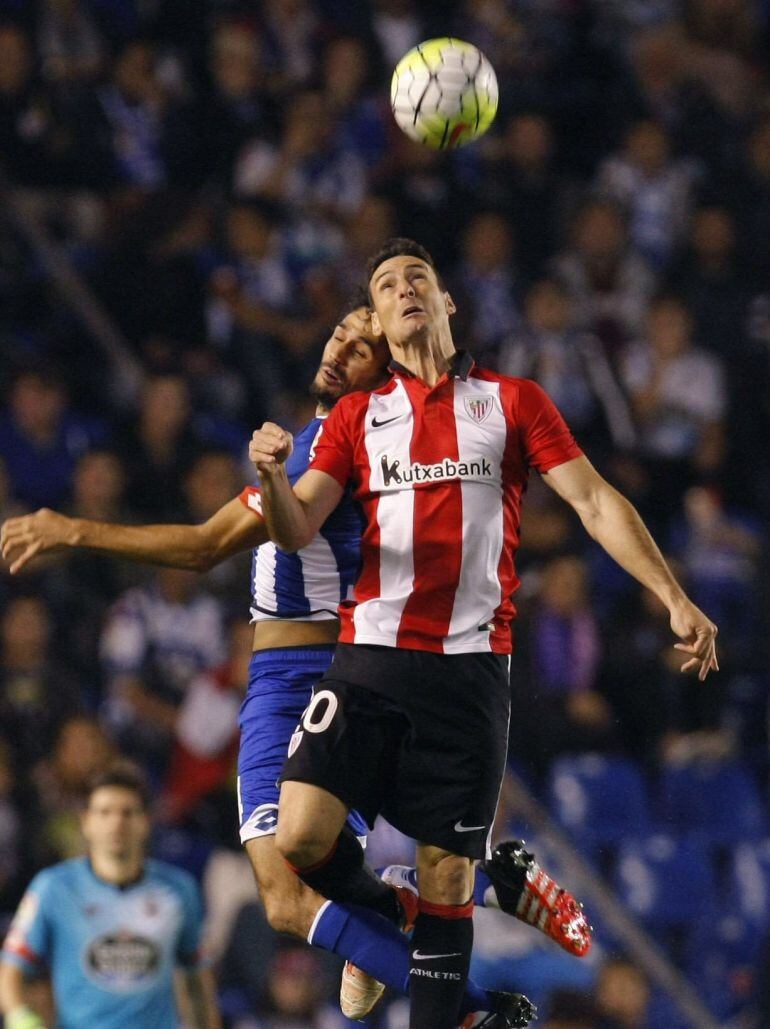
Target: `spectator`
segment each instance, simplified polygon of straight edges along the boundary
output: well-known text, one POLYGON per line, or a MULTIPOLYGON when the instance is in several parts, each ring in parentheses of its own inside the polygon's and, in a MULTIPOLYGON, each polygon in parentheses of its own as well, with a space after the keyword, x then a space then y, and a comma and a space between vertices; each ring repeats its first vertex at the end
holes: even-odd
POLYGON ((521 321, 514 256, 514 243, 509 225, 501 215, 491 212, 475 214, 465 230, 458 267, 457 284, 453 289, 461 316, 467 319, 466 335, 468 348, 477 356, 497 349, 505 331, 518 325, 521 321))
POLYGON ((559 242, 560 224, 570 189, 569 185, 555 170, 555 141, 551 124, 542 114, 524 113, 513 116, 506 124, 499 147, 490 154, 482 169, 485 202, 505 213, 511 224, 517 245, 517 258, 524 278, 530 281, 541 272, 559 242))
POLYGON ((552 398, 579 439, 595 453, 601 448, 608 429, 614 451, 631 448, 636 438, 628 405, 600 341, 591 333, 577 330, 574 323, 573 302, 562 284, 552 278, 535 281, 525 299, 526 320, 522 328, 502 343, 497 358, 497 368, 502 374, 535 379, 552 398))
POLYGON ((43 0, 38 34, 38 45, 44 77, 54 86, 65 90, 92 83, 102 70, 105 57, 105 47, 97 27, 86 5, 77 0, 43 0))
POLYGON ((82 706, 79 689, 62 655, 55 661, 53 657, 54 630, 47 608, 39 598, 21 596, 9 601, 0 618, 0 721, 7 739, 11 743, 20 768, 27 768, 50 751, 53 741, 64 718, 80 710, 82 706))
POLYGON ((606 960, 600 971, 596 991, 597 1004, 600 1015, 597 1029, 644 1029, 648 1025, 647 1013, 650 996, 649 986, 643 974, 631 961, 621 958, 606 960))
MULTIPOLYGON (((281 143, 277 147, 262 139, 255 139, 241 150, 236 164, 233 184, 235 193, 242 199, 262 198, 290 205, 313 225, 313 218, 331 218, 332 222, 351 214, 359 208, 365 192, 365 170, 361 159, 354 151, 341 149, 335 140, 336 126, 333 114, 322 92, 305 91, 296 95, 288 106, 281 143)), ((327 235, 329 245, 334 245, 334 237, 318 225, 319 245, 327 235)))
POLYGON ((192 425, 191 402, 187 382, 179 374, 156 375, 146 380, 140 398, 138 415, 135 422, 126 423, 118 434, 117 445, 127 476, 127 493, 137 514, 144 519, 166 519, 180 515, 183 509, 182 477, 198 451, 201 441, 192 425))
POLYGON ((608 703, 597 689, 602 646, 597 623, 589 604, 586 565, 580 558, 560 557, 550 562, 544 571, 537 599, 517 635, 519 640, 518 657, 513 668, 513 681, 525 684, 515 701, 518 711, 511 717, 516 735, 522 734, 513 750, 542 772, 557 754, 567 751, 606 749, 613 744, 613 715, 608 703))
POLYGON ((241 147, 256 133, 269 139, 276 133, 276 118, 273 99, 267 89, 269 77, 265 64, 263 40, 251 24, 240 21, 226 21, 213 28, 209 45, 209 71, 212 89, 206 91, 200 103, 193 103, 200 133, 200 159, 209 178, 220 187, 227 188, 232 178, 234 164, 241 147))
MULTIPOLYGON (((268 1000, 265 1012, 253 1025, 255 1029, 294 1029, 298 1025, 313 1029, 320 1029, 334 1024, 325 1008, 321 961, 313 951, 291 947, 278 950, 271 964, 267 982, 268 1000)), ((339 1026, 345 1021, 339 1016, 339 1026)), ((247 1023, 244 1029, 251 1029, 247 1023)))
MULTIPOLYGON (((136 570, 87 551, 69 550, 50 559, 50 566, 44 577, 45 594, 57 619, 59 640, 72 671, 84 685, 83 703, 92 710, 98 702, 100 684, 94 674, 94 658, 107 609, 119 595, 137 580, 136 570)), ((66 508, 70 517, 120 523, 131 519, 124 504, 125 472, 115 453, 105 450, 94 450, 80 458, 74 472, 71 504, 66 508)))
POLYGON ((126 197, 132 208, 140 201, 141 196, 159 191, 167 184, 170 173, 166 119, 168 115, 167 98, 157 72, 155 49, 149 41, 137 40, 125 44, 114 63, 110 79, 96 93, 97 108, 89 114, 84 113, 80 116, 87 120, 86 130, 92 134, 90 145, 96 188, 123 187, 135 195, 126 197))
POLYGON ((35 830, 34 863, 36 867, 80 855, 83 851, 83 842, 80 830, 80 815, 92 782, 96 776, 106 770, 115 758, 115 750, 96 720, 81 714, 67 719, 61 724, 52 750, 38 762, 33 771, 35 830))
POLYGON ((651 305, 647 321, 647 339, 629 345, 623 354, 622 375, 630 396, 639 429, 641 453, 650 460, 668 464, 669 481, 662 492, 670 496, 678 489, 672 479, 676 478, 681 486, 681 473, 687 474, 687 462, 702 472, 713 473, 720 468, 724 455, 724 419, 726 400, 724 377, 719 361, 694 345, 692 339, 692 317, 685 303, 675 296, 662 295, 651 305))
POLYGON ((13 495, 21 502, 33 508, 44 506, 61 507, 67 499, 76 462, 80 456, 104 438, 104 428, 99 422, 76 413, 70 409, 65 385, 61 378, 47 369, 22 371, 11 386, 7 411, 0 414, 0 455, 5 461, 13 495))
POLYGON ((12 747, 0 736, 0 910, 6 911, 13 908, 20 898, 22 868, 26 867, 23 840, 23 831, 25 827, 22 820, 19 790, 14 765, 12 747))
POLYGON ((683 517, 674 528, 672 539, 672 552, 681 561, 695 602, 712 612, 726 638, 727 652, 739 661, 743 653, 749 654, 756 646, 756 628, 758 564, 762 546, 761 528, 756 520, 726 509, 718 489, 699 486, 687 489, 683 499, 683 517))
POLYGON ((735 219, 725 206, 707 205, 694 212, 687 247, 679 266, 673 270, 670 280, 673 288, 686 298, 694 320, 694 334, 704 348, 715 352, 725 360, 738 355, 745 349, 745 323, 749 294, 744 275, 738 263, 735 219))
POLYGON ((555 259, 552 272, 564 283, 575 303, 578 326, 595 333, 613 356, 623 341, 640 331, 654 286, 654 277, 645 262, 630 245, 627 228, 621 213, 614 203, 604 200, 589 200, 579 211, 574 221, 570 247, 555 259))
POLYGON ((315 70, 315 54, 317 53, 319 22, 315 5, 307 0, 276 0, 264 8, 262 15, 267 45, 274 68, 278 70, 278 78, 275 87, 284 94, 308 85, 315 70))
POLYGON ((12 24, 0 24, 0 158, 3 170, 14 184, 29 188, 67 184, 71 171, 70 162, 76 159, 56 98, 34 76, 35 59, 29 38, 21 28, 12 24))
POLYGON ((113 607, 102 636, 100 654, 108 684, 106 717, 123 749, 150 764, 157 775, 161 775, 168 760, 168 745, 175 732, 178 710, 196 674, 223 664, 226 650, 221 608, 215 600, 199 590, 195 573, 164 567, 157 571, 148 586, 132 590, 123 595, 113 607))
MULTIPOLYGON (((185 521, 202 523, 235 497, 243 487, 243 475, 235 458, 227 452, 214 450, 205 451, 191 466, 184 480, 185 508, 185 521)), ((200 577, 202 588, 218 600, 226 613, 236 617, 242 613, 244 583, 248 580, 251 556, 241 553, 217 565, 200 577)))
POLYGON ((725 183, 724 188, 734 207, 740 228, 741 252, 752 283, 762 289, 770 276, 770 116, 766 115, 756 122, 746 142, 737 176, 733 169, 733 176, 725 183))
POLYGON ((694 696, 679 676, 679 655, 670 647, 670 628, 666 609, 651 591, 644 590, 618 603, 609 615, 606 635, 607 647, 602 677, 602 688, 619 720, 619 732, 624 750, 652 772, 660 759, 662 743, 667 734, 696 728, 701 721, 704 706, 714 710, 708 698, 694 696))
POLYGON ((605 160, 599 170, 597 184, 599 189, 618 202, 627 212, 630 242, 653 269, 661 270, 669 264, 682 240, 689 218, 697 172, 692 160, 674 158, 671 153, 671 144, 665 129, 653 120, 643 120, 632 125, 626 136, 623 150, 605 160))
POLYGON ((203 797, 224 788, 234 769, 237 752, 238 712, 246 690, 249 664, 252 654, 253 629, 249 623, 239 620, 232 623, 229 634, 229 650, 227 659, 220 667, 209 669, 192 680, 181 704, 175 724, 176 737, 163 802, 165 817, 171 821, 180 821, 191 812, 203 797))
POLYGON ((382 74, 374 41, 349 36, 340 36, 329 43, 324 51, 322 68, 323 90, 325 101, 334 113, 337 126, 338 146, 345 152, 357 153, 363 158, 370 180, 374 182, 388 170, 389 161, 388 146, 395 130, 385 99, 375 87, 382 74))

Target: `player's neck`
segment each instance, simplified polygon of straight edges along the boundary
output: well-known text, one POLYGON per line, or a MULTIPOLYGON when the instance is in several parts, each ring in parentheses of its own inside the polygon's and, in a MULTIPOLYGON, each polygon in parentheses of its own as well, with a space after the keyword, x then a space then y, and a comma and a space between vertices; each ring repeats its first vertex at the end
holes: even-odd
POLYGON ((134 855, 125 858, 91 853, 89 858, 93 872, 100 879, 112 885, 119 886, 125 886, 137 881, 141 878, 144 861, 143 855, 134 855))
POLYGON ((430 386, 434 386, 449 368, 456 349, 448 325, 424 336, 416 336, 402 343, 388 343, 394 360, 405 367, 414 375, 430 386))

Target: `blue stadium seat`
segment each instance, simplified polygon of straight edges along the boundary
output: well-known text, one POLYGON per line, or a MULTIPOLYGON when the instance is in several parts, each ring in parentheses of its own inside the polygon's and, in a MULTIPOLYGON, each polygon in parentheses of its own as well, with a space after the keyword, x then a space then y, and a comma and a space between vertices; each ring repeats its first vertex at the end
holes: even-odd
POLYGON ((750 924, 762 928, 764 932, 770 923, 770 838, 759 841, 745 842, 737 846, 731 854, 727 890, 727 906, 730 911, 750 924))
POLYGON ((561 757, 553 765, 549 781, 549 803, 553 815, 581 846, 594 856, 599 849, 605 846, 617 846, 623 839, 644 835, 649 829, 648 803, 644 781, 638 767, 627 759, 590 753, 581 755, 561 757))
POLYGON ((661 782, 661 803, 666 829, 677 834, 698 836, 704 843, 719 845, 734 844, 744 839, 759 839, 765 832, 767 827, 765 814, 756 783, 744 765, 739 762, 732 761, 697 761, 680 768, 664 770, 661 782))
POLYGON ((706 1005, 721 1022, 739 1017, 750 1002, 756 988, 759 963, 765 943, 765 931, 728 908, 725 904, 720 911, 695 921, 689 929, 685 972, 706 1005))
POLYGON ((716 901, 713 869, 707 852, 693 840, 680 839, 664 834, 656 834, 644 840, 626 842, 620 849, 615 875, 615 885, 621 899, 632 913, 653 933, 687 924, 698 918, 713 915, 716 901))

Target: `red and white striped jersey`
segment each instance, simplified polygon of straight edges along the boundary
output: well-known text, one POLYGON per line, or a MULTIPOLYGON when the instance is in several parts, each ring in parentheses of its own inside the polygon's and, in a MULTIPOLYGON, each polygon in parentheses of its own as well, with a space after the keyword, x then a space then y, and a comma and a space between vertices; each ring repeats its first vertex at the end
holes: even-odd
POLYGON ((328 417, 310 468, 331 474, 343 487, 351 483, 365 514, 361 571, 352 598, 340 604, 341 642, 371 644, 452 654, 478 651, 511 652, 510 624, 515 612, 512 596, 518 584, 514 560, 519 541, 520 505, 531 466, 543 473, 582 454, 561 416, 543 390, 533 381, 505 377, 476 366, 469 354, 458 352, 448 373, 431 388, 400 365, 392 364, 393 377, 387 385, 370 393, 353 393, 342 398, 328 417))

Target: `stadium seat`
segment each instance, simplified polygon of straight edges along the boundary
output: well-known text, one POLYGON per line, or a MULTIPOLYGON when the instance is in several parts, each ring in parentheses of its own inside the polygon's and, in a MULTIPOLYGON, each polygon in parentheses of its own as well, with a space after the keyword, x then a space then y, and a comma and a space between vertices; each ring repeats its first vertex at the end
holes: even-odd
POLYGON ((770 838, 759 841, 742 843, 731 853, 727 889, 727 903, 730 910, 740 918, 757 927, 767 927, 770 923, 770 838))
POLYGON ((661 804, 666 830, 681 835, 694 835, 708 845, 732 845, 743 839, 759 839, 766 830, 766 820, 756 783, 743 764, 736 761, 697 761, 682 767, 664 770, 661 782, 661 804))
POLYGON ((754 993, 757 984, 756 979, 758 964, 766 944, 764 931, 757 931, 759 927, 723 905, 720 910, 695 921, 689 930, 685 971, 703 1001, 720 1022, 738 1017, 754 993))
POLYGON ((678 839, 670 835, 656 834, 644 840, 627 842, 620 849, 615 876, 615 883, 619 896, 631 912, 653 933, 682 926, 695 919, 713 914, 716 900, 713 870, 707 851, 694 840, 678 839))
POLYGON ((624 838, 642 836, 649 828, 648 804, 644 781, 638 767, 627 759, 590 753, 581 755, 563 757, 554 762, 549 782, 549 804, 554 816, 591 858, 596 856, 603 847, 616 847, 624 838))

